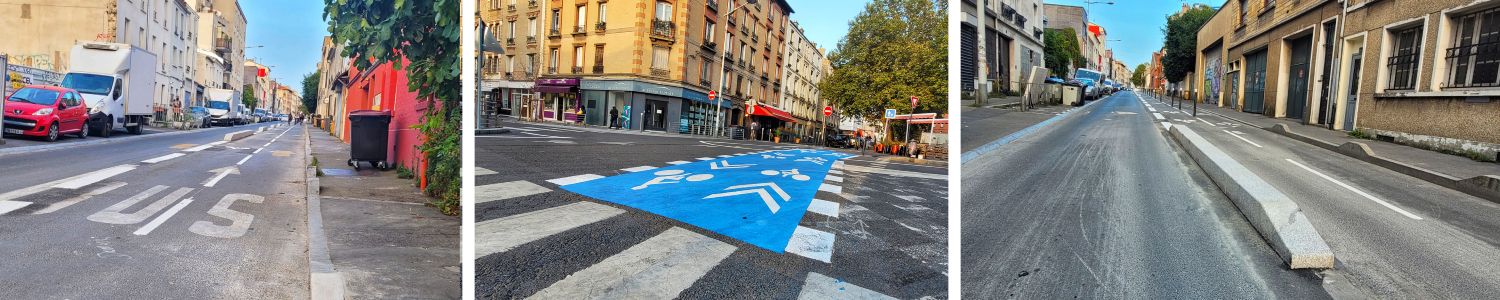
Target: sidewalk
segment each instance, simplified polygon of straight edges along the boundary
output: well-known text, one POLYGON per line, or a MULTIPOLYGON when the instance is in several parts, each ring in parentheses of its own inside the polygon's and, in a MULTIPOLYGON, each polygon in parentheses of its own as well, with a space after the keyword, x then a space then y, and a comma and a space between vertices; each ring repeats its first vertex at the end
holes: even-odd
POLYGON ((366 166, 357 171, 347 165, 350 147, 324 131, 308 126, 312 155, 317 159, 322 175, 319 179, 321 189, 320 196, 323 229, 327 238, 327 247, 333 268, 344 280, 345 296, 350 299, 461 299, 460 217, 443 215, 436 208, 425 205, 430 199, 419 192, 413 180, 397 178, 397 170, 378 171, 366 166))
MULTIPOLYGON (((1383 141, 1354 138, 1343 131, 1331 130, 1321 126, 1301 124, 1294 120, 1271 118, 1260 115, 1200 104, 1198 108, 1200 114, 1212 114, 1272 132, 1356 158, 1402 173, 1494 201, 1500 202, 1500 164, 1474 161, 1470 159, 1383 141), (1352 144, 1345 146, 1351 142, 1365 145, 1370 151, 1366 152, 1352 144), (1275 128, 1279 125, 1286 127, 1287 133, 1275 128)), ((1183 111, 1192 111, 1188 103, 1184 103, 1183 111)))
MULTIPOLYGON (((988 108, 997 108, 999 109, 1012 108, 1019 105, 1022 98, 1022 96, 1003 96, 1001 97, 989 97, 985 102, 983 107, 988 108)), ((976 107, 977 99, 962 99, 961 103, 963 107, 976 107)))
POLYGON ((961 125, 963 131, 961 138, 962 146, 961 153, 965 153, 1042 122, 1057 116, 1063 112, 1073 108, 1072 106, 1053 105, 1049 106, 1039 106, 1027 111, 1019 111, 1012 109, 979 108, 967 106, 960 107, 963 120, 961 125))

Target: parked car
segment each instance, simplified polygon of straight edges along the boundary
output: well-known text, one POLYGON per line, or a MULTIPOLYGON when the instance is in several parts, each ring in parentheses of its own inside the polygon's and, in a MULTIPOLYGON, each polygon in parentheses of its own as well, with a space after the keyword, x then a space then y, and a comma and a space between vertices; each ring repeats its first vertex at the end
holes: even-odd
POLYGON ((213 121, 211 115, 206 107, 198 106, 187 107, 186 113, 190 119, 197 121, 197 127, 204 128, 212 126, 213 121))
MULTIPOLYGON (((1081 87, 1083 90, 1082 100, 1088 101, 1100 98, 1103 94, 1100 85, 1101 74, 1097 71, 1079 68, 1075 72, 1075 76, 1073 80, 1069 81, 1069 84, 1081 87)), ((1075 105, 1082 105, 1081 101, 1075 105)))
POLYGON ((833 148, 849 148, 853 146, 853 141, 851 136, 840 134, 828 134, 825 140, 825 146, 833 148))
POLYGON ((30 85, 17 90, 7 97, 6 101, 3 133, 44 137, 48 142, 58 140, 62 134, 74 133, 80 138, 86 138, 88 130, 89 111, 80 94, 75 90, 61 87, 37 85, 30 85))

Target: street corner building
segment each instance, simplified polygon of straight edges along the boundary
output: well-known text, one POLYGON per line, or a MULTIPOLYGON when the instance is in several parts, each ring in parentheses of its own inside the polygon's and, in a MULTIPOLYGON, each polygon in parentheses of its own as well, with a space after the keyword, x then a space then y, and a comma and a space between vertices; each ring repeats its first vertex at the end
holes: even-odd
POLYGON ((767 139, 776 131, 787 137, 815 135, 822 124, 822 104, 815 84, 832 71, 822 53, 788 17, 794 10, 783 0, 770 0, 747 6, 747 1, 624 1, 562 0, 558 1, 486 1, 479 4, 479 20, 504 50, 479 53, 480 69, 478 112, 483 123, 495 118, 514 118, 526 121, 580 124, 635 130, 767 139))
POLYGON ((1494 99, 1500 95, 1500 50, 1494 37, 1500 29, 1490 18, 1500 19, 1500 1, 1414 0, 1287 1, 1228 0, 1198 32, 1198 62, 1187 86, 1191 96, 1200 102, 1331 129, 1357 132, 1382 140, 1495 159, 1500 150, 1500 103, 1494 99))

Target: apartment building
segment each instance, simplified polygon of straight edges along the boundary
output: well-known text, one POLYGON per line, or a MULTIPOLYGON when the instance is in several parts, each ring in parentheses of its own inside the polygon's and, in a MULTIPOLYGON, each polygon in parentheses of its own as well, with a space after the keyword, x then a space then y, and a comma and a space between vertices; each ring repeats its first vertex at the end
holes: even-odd
POLYGON ((318 64, 319 76, 319 87, 317 106, 311 113, 317 115, 323 122, 315 125, 331 132, 342 133, 345 120, 341 118, 335 118, 331 116, 343 116, 345 104, 344 92, 349 82, 348 74, 349 66, 349 59, 342 55, 343 48, 341 44, 334 43, 331 36, 324 36, 322 50, 318 64))
MULTIPOLYGON (((544 27, 548 15, 544 15, 543 2, 536 0, 481 0, 479 7, 479 19, 490 31, 504 48, 504 53, 482 53, 483 64, 480 69, 481 74, 479 99, 486 101, 486 105, 480 105, 488 111, 480 111, 480 115, 498 115, 521 116, 520 104, 536 99, 532 89, 540 71, 539 66, 542 44, 547 28, 544 27)), ((609 3, 602 3, 601 7, 608 8, 609 3)))
MULTIPOLYGON (((1080 52, 1086 61, 1083 65, 1072 66, 1074 68, 1084 68, 1107 73, 1107 48, 1104 28, 1088 21, 1088 13, 1084 7, 1067 5, 1044 4, 1045 28, 1052 29, 1071 29, 1075 32, 1080 48, 1080 52)), ((1072 74, 1053 74, 1062 77, 1071 78, 1072 74)))
POLYGON ((1188 80, 1192 90, 1197 91, 1194 98, 1204 103, 1225 107, 1238 108, 1237 94, 1230 91, 1237 91, 1239 72, 1230 72, 1229 67, 1236 67, 1240 65, 1224 60, 1227 56, 1226 38, 1229 38, 1233 28, 1236 15, 1225 12, 1221 9, 1197 31, 1197 43, 1196 48, 1198 52, 1194 76, 1188 80))
MULTIPOLYGON (((1026 73, 1032 66, 1044 66, 1043 28, 1048 25, 1048 17, 1040 0, 964 0, 961 7, 962 17, 960 28, 960 74, 962 91, 1017 91, 1022 89, 1026 73)), ((1082 15, 1082 8, 1077 11, 1082 15)))
POLYGON ((783 67, 784 75, 781 81, 784 85, 781 89, 777 106, 783 108, 799 121, 792 126, 795 133, 802 136, 818 136, 826 121, 822 113, 823 103, 818 85, 827 75, 822 68, 826 59, 823 50, 805 36, 803 29, 794 21, 787 28, 786 58, 783 67))
POLYGON ((202 105, 203 88, 212 88, 240 90, 236 74, 243 71, 238 66, 243 65, 244 55, 245 19, 238 5, 238 1, 230 0, 191 0, 187 2, 197 16, 196 53, 192 54, 195 60, 194 65, 197 71, 193 79, 197 87, 197 97, 192 105, 202 105))

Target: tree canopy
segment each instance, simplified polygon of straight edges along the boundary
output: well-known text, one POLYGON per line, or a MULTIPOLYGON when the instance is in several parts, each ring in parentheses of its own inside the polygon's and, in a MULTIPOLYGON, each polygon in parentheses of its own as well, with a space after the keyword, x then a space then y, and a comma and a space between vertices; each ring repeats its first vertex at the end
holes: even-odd
POLYGON ((459 77, 462 67, 459 60, 461 31, 460 16, 460 0, 407 1, 403 0, 324 0, 325 6, 323 17, 328 23, 334 42, 344 45, 343 55, 349 58, 357 69, 366 69, 386 63, 392 63, 396 70, 405 70, 409 81, 409 89, 416 92, 421 99, 431 99, 424 122, 417 127, 427 140, 419 147, 427 161, 424 177, 428 184, 425 188, 426 194, 440 198, 434 204, 440 207, 444 213, 458 214, 458 202, 461 185, 460 118, 462 84, 459 77))
POLYGON ((1163 30, 1165 38, 1165 48, 1166 52, 1162 59, 1163 75, 1169 82, 1180 82, 1195 68, 1197 53, 1197 43, 1196 39, 1198 29, 1214 15, 1215 10, 1207 6, 1199 4, 1191 7, 1187 10, 1167 17, 1167 25, 1163 30))
POLYGON ((860 116, 866 119, 878 119, 884 109, 891 108, 906 113, 913 112, 909 98, 915 96, 920 99, 915 111, 944 113, 947 109, 947 0, 873 0, 850 24, 850 30, 829 56, 834 71, 818 85, 828 101, 848 115, 860 116))
POLYGON ((1053 74, 1059 77, 1066 77, 1074 67, 1079 65, 1086 60, 1081 53, 1077 37, 1077 32, 1071 28, 1065 28, 1061 29, 1045 29, 1044 38, 1045 65, 1053 74))
POLYGON ((242 103, 247 107, 251 108, 255 108, 258 102, 257 98, 254 91, 254 86, 248 84, 244 86, 242 94, 242 103))
POLYGON ((302 83, 302 87, 303 93, 301 97, 302 106, 301 111, 304 113, 311 113, 316 111, 317 105, 317 100, 320 95, 319 85, 321 70, 315 70, 315 71, 304 76, 302 83))
POLYGON ((1148 68, 1145 64, 1140 64, 1135 67, 1131 78, 1131 82, 1138 87, 1144 87, 1146 84, 1146 79, 1148 68))

